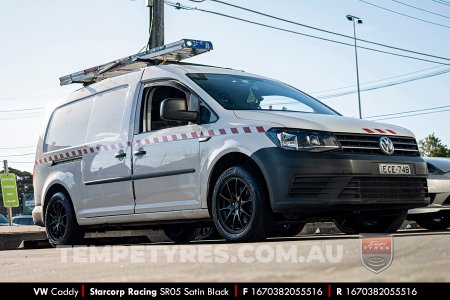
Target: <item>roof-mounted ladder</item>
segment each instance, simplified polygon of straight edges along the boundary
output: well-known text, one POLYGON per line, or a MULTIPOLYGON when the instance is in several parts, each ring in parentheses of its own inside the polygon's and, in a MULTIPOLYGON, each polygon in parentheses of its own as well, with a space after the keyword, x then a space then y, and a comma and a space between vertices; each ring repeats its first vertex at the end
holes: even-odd
POLYGON ((100 81, 104 79, 109 78, 130 72, 147 66, 151 63, 155 64, 163 62, 177 62, 209 51, 213 49, 212 43, 208 41, 195 40, 189 39, 182 39, 182 40, 135 54, 104 64, 90 68, 64 76, 60 78, 60 85, 67 85, 73 83, 79 83, 88 84, 100 81))

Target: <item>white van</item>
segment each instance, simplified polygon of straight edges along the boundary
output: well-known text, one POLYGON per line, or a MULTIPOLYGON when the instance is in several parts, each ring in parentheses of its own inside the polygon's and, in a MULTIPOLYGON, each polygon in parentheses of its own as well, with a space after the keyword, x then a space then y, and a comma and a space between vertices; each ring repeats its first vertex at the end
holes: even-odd
POLYGON ((181 51, 197 54, 205 41, 182 40, 184 46, 169 52, 170 48, 151 50, 152 59, 130 57, 61 78, 62 82, 83 82, 84 86, 60 101, 48 117, 38 143, 34 174, 35 206, 33 213, 34 222, 46 227, 50 242, 54 245, 78 243, 86 231, 141 227, 162 228, 174 242, 185 242, 194 238, 199 226, 213 222, 222 237, 231 241, 253 241, 265 239, 277 224, 294 224, 312 220, 334 220, 343 232, 393 232, 399 228, 408 209, 428 205, 427 168, 419 153, 414 135, 402 127, 345 117, 308 95, 284 83, 242 71, 177 62, 181 51))

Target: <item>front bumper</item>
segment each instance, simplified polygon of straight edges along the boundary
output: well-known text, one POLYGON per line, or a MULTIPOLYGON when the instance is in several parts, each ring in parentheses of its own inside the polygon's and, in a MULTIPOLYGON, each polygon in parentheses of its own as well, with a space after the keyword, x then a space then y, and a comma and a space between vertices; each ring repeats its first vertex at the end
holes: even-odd
POLYGON ((338 211, 373 210, 408 209, 425 206, 430 202, 427 193, 427 172, 426 163, 419 157, 368 155, 333 153, 311 153, 285 150, 275 147, 261 149, 251 156, 257 163, 262 171, 266 181, 273 211, 277 213, 288 214, 301 214, 317 216, 323 214, 332 214, 338 211), (411 165, 412 175, 379 175, 378 163, 398 163, 411 165))

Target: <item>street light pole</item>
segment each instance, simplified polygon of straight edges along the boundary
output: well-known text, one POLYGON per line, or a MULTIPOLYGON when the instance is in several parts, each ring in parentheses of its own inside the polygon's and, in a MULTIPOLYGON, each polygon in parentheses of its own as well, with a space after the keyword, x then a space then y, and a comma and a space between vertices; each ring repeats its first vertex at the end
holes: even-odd
POLYGON ((358 97, 359 117, 361 120, 362 118, 361 100, 360 93, 359 72, 358 59, 357 47, 356 30, 356 23, 361 24, 363 23, 361 19, 357 17, 350 15, 346 15, 347 19, 353 23, 354 39, 354 45, 355 55, 356 67, 357 87, 358 97))

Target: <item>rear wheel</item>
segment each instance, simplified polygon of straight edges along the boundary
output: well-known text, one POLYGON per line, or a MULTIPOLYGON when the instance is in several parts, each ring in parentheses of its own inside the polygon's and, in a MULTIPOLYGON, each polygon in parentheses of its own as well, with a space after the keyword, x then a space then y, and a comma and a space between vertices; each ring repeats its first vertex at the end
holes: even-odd
POLYGON ((234 166, 224 171, 215 184, 212 197, 212 212, 215 225, 221 236, 227 240, 241 242, 263 240, 269 236, 273 229, 273 215, 271 211, 268 197, 266 192, 266 188, 262 182, 251 169, 245 166, 234 166))
POLYGON ((272 232, 272 236, 281 237, 290 237, 298 235, 303 229, 305 225, 305 223, 300 223, 296 224, 278 224, 276 225, 273 233, 272 232))
POLYGON ((206 226, 201 226, 199 229, 198 234, 196 238, 198 240, 210 240, 220 238, 220 236, 217 230, 214 225, 206 226))
POLYGON ((446 229, 450 227, 450 216, 448 215, 427 214, 423 214, 423 215, 416 216, 414 219, 419 226, 426 229, 431 230, 442 230, 446 229))
POLYGON ((406 216, 406 211, 399 211, 388 213, 380 212, 377 214, 353 214, 349 216, 341 218, 338 218, 334 220, 336 227, 344 233, 348 234, 369 233, 393 233, 397 231, 401 226, 406 216))
POLYGON ((197 237, 199 231, 199 227, 193 224, 175 224, 173 225, 168 225, 168 226, 164 228, 164 232, 168 238, 176 243, 186 243, 193 240, 197 237))
POLYGON ((51 244, 55 246, 60 245, 73 245, 82 242, 84 235, 84 230, 77 224, 75 213, 69 198, 65 193, 58 192, 51 197, 47 205, 45 215, 45 224, 47 235, 51 244))

